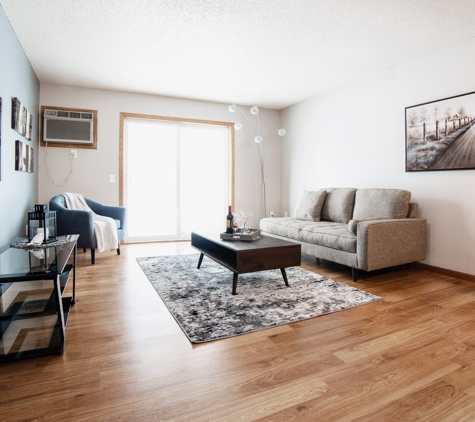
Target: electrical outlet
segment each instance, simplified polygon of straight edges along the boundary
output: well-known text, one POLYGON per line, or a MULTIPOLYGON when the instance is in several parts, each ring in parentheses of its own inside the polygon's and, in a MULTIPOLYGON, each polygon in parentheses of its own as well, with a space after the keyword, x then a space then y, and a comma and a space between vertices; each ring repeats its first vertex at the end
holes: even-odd
POLYGON ((110 175, 110 183, 115 183, 115 175, 110 175))
POLYGON ((77 150, 71 150, 71 158, 77 158, 77 150))
POLYGON ((275 215, 274 216, 274 211, 270 211, 270 217, 274 217, 275 215))

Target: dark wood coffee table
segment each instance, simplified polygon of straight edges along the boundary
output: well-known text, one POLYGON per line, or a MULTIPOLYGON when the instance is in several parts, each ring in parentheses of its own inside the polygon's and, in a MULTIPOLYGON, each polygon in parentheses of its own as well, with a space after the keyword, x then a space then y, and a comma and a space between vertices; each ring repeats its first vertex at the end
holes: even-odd
POLYGON ((286 286, 288 286, 288 282, 285 270, 286 267, 301 266, 301 245, 299 244, 267 236, 261 238, 253 241, 244 241, 224 240, 220 239, 219 233, 211 234, 201 234, 192 232, 191 237, 191 245, 199 251, 200 255, 197 268, 200 269, 204 255, 230 270, 234 273, 233 278, 232 295, 236 294, 238 275, 240 274, 275 269, 280 269, 286 286))

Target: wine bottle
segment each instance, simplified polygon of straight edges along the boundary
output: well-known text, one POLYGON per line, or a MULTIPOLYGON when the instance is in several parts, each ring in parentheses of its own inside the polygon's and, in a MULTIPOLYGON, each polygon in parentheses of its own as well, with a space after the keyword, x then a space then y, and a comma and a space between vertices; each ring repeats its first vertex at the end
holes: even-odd
POLYGON ((233 215, 231 211, 231 204, 229 207, 228 213, 226 217, 226 233, 231 234, 233 234, 233 227, 232 229, 233 221, 233 215))

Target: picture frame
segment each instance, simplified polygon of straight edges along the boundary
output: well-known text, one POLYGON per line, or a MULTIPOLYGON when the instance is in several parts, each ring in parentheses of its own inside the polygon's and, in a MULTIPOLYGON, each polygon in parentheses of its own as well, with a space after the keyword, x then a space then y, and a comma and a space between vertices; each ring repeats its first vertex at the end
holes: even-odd
POLYGON ((24 143, 16 139, 15 144, 15 170, 20 171, 32 173, 34 172, 34 149, 25 143, 24 143))
POLYGON ((457 170, 475 170, 475 91, 464 94, 411 106, 405 108, 406 164, 406 172, 457 170))
POLYGON ((24 106, 17 97, 12 97, 12 116, 11 127, 17 132, 23 136, 28 140, 31 141, 32 127, 33 117, 24 106))

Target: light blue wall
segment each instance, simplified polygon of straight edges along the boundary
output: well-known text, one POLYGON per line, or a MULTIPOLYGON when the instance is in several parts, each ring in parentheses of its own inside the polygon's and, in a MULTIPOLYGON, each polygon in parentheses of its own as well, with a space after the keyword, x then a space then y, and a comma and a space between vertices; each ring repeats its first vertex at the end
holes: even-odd
POLYGON ((27 222, 27 213, 38 201, 38 155, 39 151, 38 138, 39 96, 39 82, 8 20, 2 7, 0 5, 0 97, 2 98, 1 161, 0 204, 0 246, 9 243, 13 237, 25 235, 25 226, 27 222), (16 96, 33 116, 33 125, 32 140, 29 141, 11 128, 11 98, 16 96), (35 169, 34 173, 15 171, 15 140, 20 140, 34 148, 35 152, 35 169))

